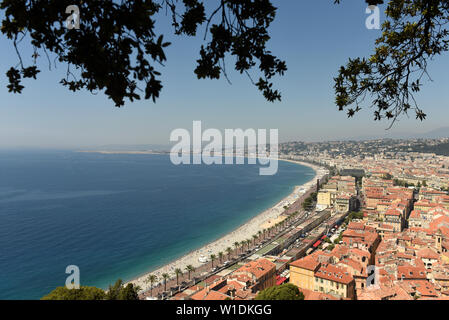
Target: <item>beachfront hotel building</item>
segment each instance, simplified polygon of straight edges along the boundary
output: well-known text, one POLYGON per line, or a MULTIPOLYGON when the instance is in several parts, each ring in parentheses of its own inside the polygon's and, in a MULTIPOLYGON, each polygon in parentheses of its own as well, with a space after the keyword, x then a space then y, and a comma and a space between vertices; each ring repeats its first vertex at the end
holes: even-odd
POLYGON ((317 208, 330 208, 333 204, 335 200, 336 196, 336 191, 328 190, 320 190, 317 195, 317 208))

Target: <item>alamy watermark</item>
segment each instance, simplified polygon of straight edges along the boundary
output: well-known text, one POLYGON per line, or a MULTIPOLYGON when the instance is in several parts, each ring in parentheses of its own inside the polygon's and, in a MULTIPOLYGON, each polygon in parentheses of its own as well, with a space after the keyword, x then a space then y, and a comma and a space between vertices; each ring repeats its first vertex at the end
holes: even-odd
POLYGON ((374 5, 370 5, 365 9, 365 13, 370 15, 366 18, 365 24, 366 28, 370 30, 374 30, 372 29, 379 30, 380 28, 380 10, 378 6, 374 5))
POLYGON ((65 285, 67 289, 79 289, 80 287, 80 270, 78 266, 74 265, 70 265, 66 267, 66 269, 65 273, 70 275, 66 278, 66 280, 65 285))
MULTIPOLYGON (((365 9, 365 13, 370 15, 365 19, 365 24, 366 28, 370 30, 374 29, 379 30, 380 28, 380 8, 376 5, 370 5, 365 9)), ((70 5, 66 7, 66 14, 70 14, 66 21, 66 26, 68 30, 76 29, 80 29, 80 11, 78 5, 70 5)))
POLYGON ((258 164, 262 166, 259 170, 259 175, 273 175, 277 173, 278 169, 278 129, 269 129, 269 141, 267 141, 267 129, 248 129, 244 131, 241 129, 224 129, 224 137, 219 129, 208 129, 203 132, 201 121, 194 121, 192 136, 187 129, 177 129, 173 130, 170 136, 170 142, 177 142, 172 148, 170 154, 171 162, 176 165, 182 164, 187 165, 193 164, 220 165, 245 164, 245 158, 247 158, 248 164, 258 164), (208 143, 204 147, 203 143, 208 143))
POLYGON ((368 275, 366 283, 366 287, 369 288, 367 287, 379 288, 379 268, 374 265, 369 265, 367 268, 367 275, 368 275))
POLYGON ((70 14, 70 15, 66 20, 66 25, 67 29, 71 30, 74 29, 80 29, 80 11, 78 6, 76 5, 71 5, 66 8, 66 14, 70 14))

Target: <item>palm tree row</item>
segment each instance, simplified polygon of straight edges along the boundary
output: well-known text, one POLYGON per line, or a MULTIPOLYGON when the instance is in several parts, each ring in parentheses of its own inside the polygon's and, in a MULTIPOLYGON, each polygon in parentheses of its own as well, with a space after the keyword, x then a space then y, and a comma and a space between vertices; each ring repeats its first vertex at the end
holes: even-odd
MULTIPOLYGON (((261 239, 265 240, 267 236, 271 236, 278 233, 290 223, 300 212, 296 211, 288 216, 286 219, 281 222, 276 223, 275 225, 268 228, 262 230, 252 236, 252 239, 243 240, 239 242, 234 242, 234 251, 237 252, 240 247, 242 252, 245 248, 245 244, 248 251, 251 245, 256 246, 256 241, 260 241, 261 239)), ((156 275, 150 274, 145 281, 146 283, 150 283, 150 293, 152 296, 153 285, 158 279, 156 275)), ((185 270, 188 274, 188 280, 191 281, 191 274, 197 270, 191 265, 185 266, 185 270)), ((182 270, 178 268, 174 270, 176 278, 176 285, 179 286, 179 279, 183 274, 182 270)), ((166 291, 167 282, 170 278, 170 275, 167 273, 163 273, 162 276, 164 283, 164 291, 166 291)), ((226 252, 228 260, 230 260, 233 249, 230 247, 226 248, 226 252)), ((214 266, 214 262, 217 257, 214 253, 210 255, 212 269, 214 266)), ((218 256, 221 265, 223 262, 224 253, 219 251, 218 256)))

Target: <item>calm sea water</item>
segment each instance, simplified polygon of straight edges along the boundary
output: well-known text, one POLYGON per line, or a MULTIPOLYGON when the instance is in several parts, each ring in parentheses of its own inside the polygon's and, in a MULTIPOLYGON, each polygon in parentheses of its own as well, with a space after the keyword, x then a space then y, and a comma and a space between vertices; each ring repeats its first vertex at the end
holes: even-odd
POLYGON ((250 165, 218 166, 173 166, 166 155, 108 155, 67 152, 10 152, 2 151, 0 157, 0 299, 38 299, 56 287, 64 285, 66 277, 65 268, 69 265, 78 265, 81 271, 81 284, 105 288, 119 278, 128 280, 167 263, 226 234, 273 205, 291 192, 295 185, 303 184, 313 178, 314 172, 311 168, 280 161, 278 174, 274 176, 258 176, 258 166, 250 165))

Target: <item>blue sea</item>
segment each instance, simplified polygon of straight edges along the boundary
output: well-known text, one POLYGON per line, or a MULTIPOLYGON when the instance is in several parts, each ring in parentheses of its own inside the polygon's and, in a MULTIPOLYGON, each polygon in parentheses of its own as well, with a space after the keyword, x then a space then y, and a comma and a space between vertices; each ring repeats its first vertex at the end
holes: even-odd
POLYGON ((0 299, 38 299, 58 286, 64 286, 66 277, 65 271, 68 264, 80 267, 81 284, 105 288, 119 278, 129 280, 178 258, 189 252, 223 236, 279 201, 293 191, 295 185, 299 185, 311 180, 315 172, 307 167, 280 161, 278 174, 271 176, 260 176, 258 165, 230 165, 210 166, 204 165, 174 166, 167 155, 135 155, 119 154, 109 155, 63 151, 0 151, 0 299))

